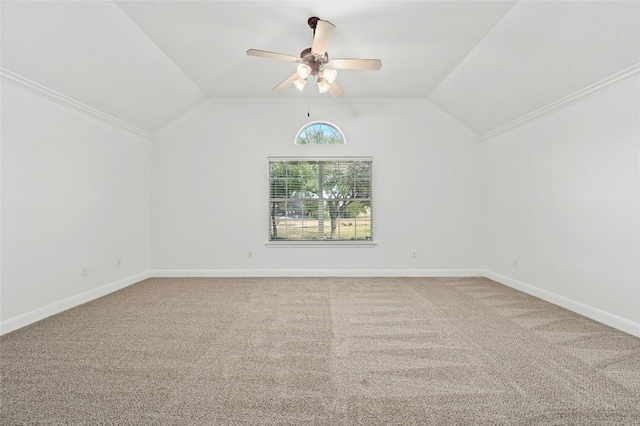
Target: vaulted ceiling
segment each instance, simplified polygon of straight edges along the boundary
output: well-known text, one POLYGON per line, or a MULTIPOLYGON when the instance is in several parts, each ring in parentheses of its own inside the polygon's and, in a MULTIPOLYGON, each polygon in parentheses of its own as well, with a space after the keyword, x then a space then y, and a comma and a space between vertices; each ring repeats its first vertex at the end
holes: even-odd
POLYGON ((1 1, 2 47, 1 65, 3 80, 18 83, 71 101, 151 135, 205 103, 220 100, 291 99, 333 102, 410 99, 427 101, 480 137, 615 76, 637 76, 640 59, 640 1, 451 1, 161 1, 1 1), (296 64, 246 55, 247 48, 256 48, 296 56, 311 44, 313 34, 306 21, 314 15, 337 26, 327 52, 334 58, 380 58, 384 64, 380 71, 340 70, 338 80, 346 95, 334 100, 329 93, 319 94, 314 84, 308 84, 303 93, 292 87, 279 94, 270 90, 295 71, 296 64))

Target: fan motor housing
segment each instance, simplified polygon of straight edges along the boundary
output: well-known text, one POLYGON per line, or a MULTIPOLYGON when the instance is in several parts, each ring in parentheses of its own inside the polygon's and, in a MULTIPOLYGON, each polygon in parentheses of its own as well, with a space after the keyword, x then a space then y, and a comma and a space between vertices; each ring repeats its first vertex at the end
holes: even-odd
POLYGON ((311 46, 301 52, 300 55, 302 62, 311 67, 311 75, 317 76, 321 66, 325 65, 328 61, 328 52, 321 56, 314 55, 311 46))

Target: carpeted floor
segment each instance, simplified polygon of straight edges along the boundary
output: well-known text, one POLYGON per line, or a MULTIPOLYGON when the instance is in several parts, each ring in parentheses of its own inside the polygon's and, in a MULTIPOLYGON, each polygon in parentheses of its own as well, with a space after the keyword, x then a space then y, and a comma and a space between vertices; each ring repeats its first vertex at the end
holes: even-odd
POLYGON ((1 402, 0 423, 4 425, 243 425, 264 424, 301 425, 640 425, 640 339, 483 278, 185 278, 181 279, 151 279, 0 337, 1 402))

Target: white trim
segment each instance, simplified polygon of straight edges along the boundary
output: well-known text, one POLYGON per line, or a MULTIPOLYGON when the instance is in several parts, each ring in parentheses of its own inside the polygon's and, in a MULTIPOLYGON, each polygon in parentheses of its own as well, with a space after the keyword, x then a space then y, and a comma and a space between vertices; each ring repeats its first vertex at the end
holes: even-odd
POLYGON ((486 270, 483 275, 488 278, 505 285, 521 291, 579 314, 599 322, 635 336, 640 337, 640 324, 620 317, 554 293, 514 279, 486 270))
MULTIPOLYGON (((151 139, 156 139, 165 133, 170 129, 184 122, 191 117, 196 115, 211 105, 246 104, 287 105, 332 104, 330 105, 344 105, 368 103, 378 104, 383 103, 390 103, 417 104, 424 105, 426 101, 422 99, 404 98, 371 98, 335 99, 331 97, 325 98, 303 99, 295 98, 210 98, 206 100, 182 114, 177 118, 157 131, 152 135, 151 139)), ((448 116, 460 126, 465 126, 448 116)), ((475 135, 476 139, 479 137, 475 135)))
POLYGON ((0 76, 1 80, 20 88, 27 90, 42 97, 77 111, 106 123, 147 139, 152 139, 153 135, 150 133, 98 110, 32 81, 25 78, 17 74, 0 67, 0 76))
POLYGON ((484 270, 478 269, 216 269, 208 270, 151 270, 151 277, 241 277, 361 277, 476 277, 484 275, 484 270))
POLYGON ((267 161, 322 161, 340 161, 344 160, 347 161, 374 161, 374 156, 364 156, 342 155, 337 155, 335 156, 271 156, 267 157, 267 161))
MULTIPOLYGON (((414 98, 357 98, 351 99, 315 98, 311 101, 316 104, 326 104, 341 105, 371 103, 387 103, 422 104, 436 112, 477 141, 482 141, 507 132, 570 104, 575 103, 626 82, 640 76, 640 64, 636 64, 599 82, 587 87, 514 120, 506 124, 480 135, 434 104, 427 99, 414 98)), ((254 104, 258 103, 275 104, 294 104, 309 103, 311 99, 278 98, 226 98, 208 99, 192 108, 154 133, 150 133, 98 110, 0 67, 0 79, 15 86, 25 89, 53 101, 85 114, 106 123, 151 140, 158 138, 169 130, 202 111, 211 104, 254 104)))
POLYGON ((522 126, 543 116, 551 113, 563 107, 583 100, 640 76, 640 64, 636 64, 603 80, 571 94, 534 111, 495 129, 485 133, 480 136, 478 140, 483 141, 490 138, 507 132, 518 127, 522 126))
POLYGON ((280 240, 269 241, 265 243, 265 246, 271 248, 325 248, 329 247, 334 248, 375 248, 378 244, 372 240, 334 240, 328 239, 326 240, 319 240, 309 241, 303 240, 299 241, 295 240, 286 240, 278 241, 280 240))
POLYGON ((479 269, 225 269, 183 270, 175 269, 163 270, 157 269, 140 273, 37 309, 10 319, 0 322, 0 335, 5 334, 82 304, 104 296, 149 278, 214 277, 331 277, 485 277, 507 286, 511 287, 589 318, 640 338, 640 324, 522 282, 487 270, 479 269))
POLYGON ((480 140, 480 135, 469 128, 460 121, 449 114, 428 100, 426 98, 423 102, 427 107, 433 110, 446 119, 455 126, 473 138, 476 142, 480 140))
POLYGON ((188 120, 188 119, 197 115, 203 111, 212 104, 212 99, 206 99, 206 100, 197 105, 186 112, 160 129, 153 133, 152 138, 154 140, 167 132, 174 127, 179 125, 188 120))
POLYGON ((426 100, 419 98, 343 98, 337 99, 330 97, 320 98, 232 98, 210 98, 211 104, 274 104, 302 104, 306 106, 308 104, 319 104, 342 105, 369 103, 391 103, 414 104, 424 104, 426 100))
POLYGON ((211 104, 286 104, 324 104, 339 105, 362 104, 415 104, 425 106, 433 110, 457 127, 477 141, 480 139, 480 135, 440 108, 427 99, 419 98, 346 98, 336 99, 328 97, 328 98, 301 99, 293 98, 221 98, 209 100, 211 104))
POLYGON ((79 294, 42 307, 34 310, 0 322, 0 335, 2 335, 26 326, 77 306, 91 301, 114 292, 146 279, 150 277, 149 271, 146 271, 79 294))

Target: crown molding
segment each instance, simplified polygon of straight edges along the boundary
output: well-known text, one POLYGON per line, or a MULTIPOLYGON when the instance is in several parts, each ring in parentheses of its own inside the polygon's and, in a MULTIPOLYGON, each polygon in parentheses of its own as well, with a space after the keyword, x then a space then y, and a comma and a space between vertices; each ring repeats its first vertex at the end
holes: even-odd
POLYGON ((82 113, 110 125, 114 126, 131 133, 148 139, 152 139, 153 135, 150 133, 98 110, 48 88, 23 77, 4 68, 0 68, 0 80, 31 92, 42 97, 82 113))
POLYGON ((178 118, 172 121, 168 124, 164 126, 160 129, 153 133, 151 139, 154 140, 167 132, 174 127, 175 127, 186 121, 190 118, 197 115, 202 111, 209 107, 212 103, 211 99, 206 99, 206 100, 197 105, 178 117, 178 118))
POLYGON ((422 101, 426 106, 433 110, 446 119, 455 126, 457 127, 470 136, 476 141, 480 141, 480 135, 475 132, 458 120, 437 106, 428 100, 426 99, 422 101))
POLYGON ((483 141, 512 130, 553 112, 559 109, 603 92, 640 76, 640 64, 636 64, 620 72, 510 122, 483 134, 478 134, 427 99, 417 98, 361 98, 345 99, 323 98, 211 98, 200 103, 154 133, 148 132, 39 84, 10 71, 0 67, 0 80, 29 91, 45 98, 136 135, 150 140, 154 140, 185 121, 203 111, 211 105, 248 104, 315 104, 349 105, 354 104, 421 104, 436 112, 448 121, 478 142, 483 141))
POLYGON ((258 103, 263 104, 308 104, 306 103, 317 104, 348 105, 355 104, 372 103, 376 104, 383 103, 424 104, 424 99, 420 98, 342 98, 338 99, 331 97, 323 97, 321 98, 211 98, 210 101, 213 104, 254 104, 258 103))
POLYGON ((191 109, 152 135, 153 140, 175 126, 183 122, 211 105, 246 104, 277 104, 284 105, 313 103, 318 104, 348 105, 353 104, 421 104, 436 112, 476 141, 481 142, 490 138, 507 132, 571 104, 575 103, 624 83, 640 76, 640 64, 637 64, 585 88, 558 100, 484 134, 479 134, 437 106, 427 99, 417 98, 353 98, 349 99, 317 98, 211 98, 191 109))
POLYGON ((519 127, 566 106, 573 104, 610 89, 640 76, 640 64, 636 64, 626 69, 596 83, 549 104, 495 129, 480 135, 479 140, 481 142, 519 127))
POLYGON ((168 124, 152 134, 151 140, 155 140, 170 130, 191 118, 196 116, 201 112, 213 105, 217 106, 234 104, 237 105, 254 105, 258 104, 269 105, 307 105, 311 104, 320 105, 328 104, 335 105, 376 104, 404 104, 427 105, 447 118, 460 128, 477 140, 479 136, 473 132, 461 123, 427 101, 420 98, 363 98, 335 99, 331 97, 324 98, 220 98, 210 98, 192 108, 168 124))

